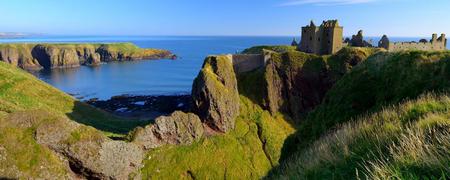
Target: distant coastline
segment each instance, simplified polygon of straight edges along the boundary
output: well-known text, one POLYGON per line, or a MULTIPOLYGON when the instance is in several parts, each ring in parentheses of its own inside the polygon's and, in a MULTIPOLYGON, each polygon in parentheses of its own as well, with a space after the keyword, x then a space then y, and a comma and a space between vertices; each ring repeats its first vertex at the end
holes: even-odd
POLYGON ((81 65, 99 65, 104 62, 117 61, 127 61, 147 59, 174 59, 177 57, 169 51, 160 49, 147 49, 141 48, 131 43, 107 43, 103 44, 97 43, 44 43, 40 44, 36 43, 0 43, 0 60, 27 70, 50 69, 58 68, 77 67, 81 65))

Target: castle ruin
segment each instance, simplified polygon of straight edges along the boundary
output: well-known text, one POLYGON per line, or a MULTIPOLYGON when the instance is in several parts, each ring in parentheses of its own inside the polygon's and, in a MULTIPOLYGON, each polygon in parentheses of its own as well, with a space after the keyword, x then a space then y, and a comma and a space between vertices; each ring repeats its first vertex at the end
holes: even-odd
POLYGON ((406 50, 413 50, 434 51, 442 51, 447 49, 447 40, 445 36, 445 34, 441 34, 441 35, 438 39, 437 34, 433 34, 431 40, 429 41, 423 39, 418 42, 390 42, 389 38, 385 35, 381 39, 378 44, 378 47, 383 48, 387 50, 392 52, 406 50))
POLYGON ((343 45, 343 27, 339 25, 337 20, 322 21, 324 22, 320 26, 316 26, 312 20, 309 26, 302 27, 302 32, 301 41, 298 46, 298 50, 303 52, 316 54, 323 55, 329 54, 333 54, 342 49, 343 45))
MULTIPOLYGON (((294 39, 291 44, 293 46, 297 46, 297 50, 307 53, 322 55, 334 54, 346 46, 361 47, 374 47, 371 41, 364 41, 363 32, 361 29, 357 34, 352 36, 352 38, 343 39, 343 27, 339 25, 338 20, 328 20, 323 22, 320 26, 316 26, 312 20, 309 25, 302 27, 301 41, 297 45, 297 41, 294 39)), ((378 44, 379 49, 380 47, 392 52, 406 50, 440 51, 447 49, 447 40, 444 34, 437 38, 437 34, 433 34, 432 38, 430 41, 423 39, 418 42, 391 42, 385 34, 378 44)))
POLYGON ((369 42, 364 40, 363 31, 361 30, 359 30, 357 34, 352 36, 352 38, 346 38, 344 42, 345 43, 347 43, 347 45, 355 47, 373 47, 372 43, 370 40, 369 42))

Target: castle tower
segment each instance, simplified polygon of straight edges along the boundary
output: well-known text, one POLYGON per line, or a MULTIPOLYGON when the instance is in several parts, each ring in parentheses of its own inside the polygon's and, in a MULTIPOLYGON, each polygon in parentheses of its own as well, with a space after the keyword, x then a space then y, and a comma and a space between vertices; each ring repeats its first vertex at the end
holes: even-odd
POLYGON ((437 41, 437 34, 432 34, 432 37, 431 42, 433 43, 437 41))
POLYGON ((330 20, 328 21, 324 21, 318 28, 312 20, 309 26, 302 27, 302 35, 300 44, 298 48, 301 52, 312 53, 322 55, 335 53, 341 49, 343 45, 343 27, 339 26, 338 20, 330 20))
POLYGON ((447 39, 445 34, 441 34, 441 38, 440 36, 441 40, 444 42, 444 46, 446 50, 447 44, 447 39))
POLYGON ((445 34, 441 34, 441 35, 438 39, 438 41, 445 41, 446 39, 446 35, 445 34))

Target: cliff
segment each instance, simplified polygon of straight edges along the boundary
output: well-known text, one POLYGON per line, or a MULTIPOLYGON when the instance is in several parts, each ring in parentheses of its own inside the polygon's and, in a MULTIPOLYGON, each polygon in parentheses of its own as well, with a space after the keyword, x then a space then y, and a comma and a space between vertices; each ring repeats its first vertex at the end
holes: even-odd
POLYGON ((291 116, 294 120, 299 121, 309 112, 322 102, 325 95, 328 91, 340 78, 354 67, 365 60, 370 56, 380 51, 379 49, 359 48, 344 48, 336 54, 329 56, 318 56, 295 51, 289 51, 281 53, 272 53, 265 66, 252 72, 239 74, 239 77, 242 81, 257 82, 257 86, 240 86, 240 93, 246 95, 263 107, 273 113, 282 112, 291 116))
POLYGON ((151 49, 142 49, 130 43, 113 43, 111 44, 0 44, 0 61, 3 61, 25 69, 44 69, 71 67, 76 67, 82 65, 97 65, 102 62, 117 61, 124 61, 146 59, 167 59, 175 57, 171 52, 165 50, 151 49))
POLYGON ((297 131, 286 154, 294 154, 286 158, 282 165, 271 173, 271 178, 309 179, 313 178, 326 179, 333 177, 343 179, 365 178, 370 179, 387 179, 391 177, 398 177, 402 179, 438 178, 447 177, 450 172, 447 165, 450 160, 450 156, 446 153, 450 145, 449 132, 449 100, 448 94, 450 87, 449 78, 450 52, 405 51, 397 53, 378 53, 370 57, 347 73, 327 92, 322 102, 311 112, 307 114, 297 131))
POLYGON ((450 141, 449 117, 450 102, 447 94, 450 89, 449 52, 428 52, 414 51, 391 53, 369 48, 345 48, 333 56, 318 56, 292 51, 280 53, 274 52, 263 67, 244 73, 235 73, 230 56, 211 56, 206 58, 201 70, 193 85, 193 112, 176 112, 171 115, 157 118, 155 123, 128 121, 112 116, 79 102, 11 65, 0 62, 0 174, 6 178, 72 178, 76 177, 110 179, 136 178, 149 179, 259 179, 263 177, 278 179, 354 179, 358 178, 381 179, 392 177, 411 179, 449 177, 448 169, 450 141))

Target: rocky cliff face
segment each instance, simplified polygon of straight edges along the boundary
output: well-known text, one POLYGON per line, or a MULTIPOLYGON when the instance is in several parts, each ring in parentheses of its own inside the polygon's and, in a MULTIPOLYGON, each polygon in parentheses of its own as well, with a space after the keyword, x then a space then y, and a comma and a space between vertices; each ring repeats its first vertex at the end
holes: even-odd
POLYGON ((48 69, 55 68, 76 67, 82 65, 97 65, 103 62, 148 59, 156 59, 173 58, 174 56, 169 51, 152 49, 142 49, 132 44, 126 43, 119 43, 117 44, 0 44, 0 61, 4 61, 22 68, 25 69, 39 69, 43 68, 48 69))
POLYGON ((192 90, 193 102, 193 110, 202 120, 207 125, 214 130, 222 132, 227 132, 230 130, 234 129, 235 123, 235 119, 239 113, 239 93, 237 87, 237 82, 236 77, 231 60, 231 57, 227 56, 210 56, 204 62, 202 70, 194 81, 192 90))
MULTIPOLYGON (((263 92, 260 98, 265 100, 256 100, 264 107, 273 113, 280 112, 286 113, 297 120, 302 119, 303 116, 321 103, 325 95, 332 86, 346 73, 377 50, 361 48, 345 48, 333 56, 319 56, 298 52, 273 53, 271 59, 267 62, 267 66, 263 70, 261 86, 259 90, 263 92)), ((257 94, 257 92, 252 93, 257 94)))

